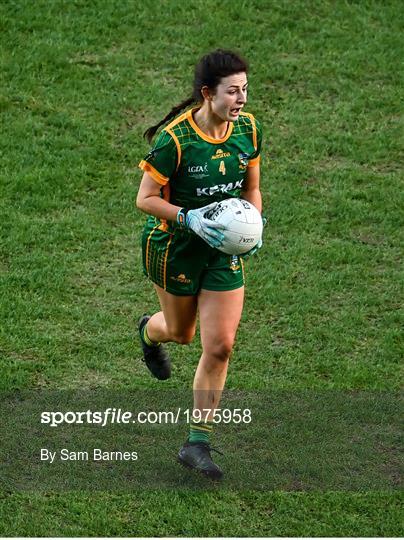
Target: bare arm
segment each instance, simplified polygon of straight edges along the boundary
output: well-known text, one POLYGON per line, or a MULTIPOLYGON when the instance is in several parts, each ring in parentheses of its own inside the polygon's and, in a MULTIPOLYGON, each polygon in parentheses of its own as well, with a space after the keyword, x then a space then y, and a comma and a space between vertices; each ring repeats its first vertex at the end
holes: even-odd
MULTIPOLYGON (((153 179, 151 175, 145 172, 143 176, 137 197, 136 203, 137 207, 146 213, 169 221, 177 221, 177 215, 181 207, 172 204, 160 196, 161 190, 161 185, 153 179)), ((188 211, 186 215, 182 215, 181 226, 190 229, 203 239, 212 247, 219 247, 222 243, 224 237, 220 230, 224 228, 224 226, 205 217, 204 213, 214 208, 218 204, 215 202, 202 208, 188 211)))
POLYGON ((181 208, 181 207, 174 205, 163 199, 160 195, 161 185, 155 181, 149 173, 145 172, 143 175, 136 201, 136 206, 145 213, 164 219, 172 221, 176 221, 178 212, 181 208))
POLYGON ((245 183, 244 181, 243 189, 241 193, 241 198, 245 199, 255 206, 262 213, 262 199, 260 189, 260 165, 258 164, 254 166, 247 169, 247 177, 245 183))

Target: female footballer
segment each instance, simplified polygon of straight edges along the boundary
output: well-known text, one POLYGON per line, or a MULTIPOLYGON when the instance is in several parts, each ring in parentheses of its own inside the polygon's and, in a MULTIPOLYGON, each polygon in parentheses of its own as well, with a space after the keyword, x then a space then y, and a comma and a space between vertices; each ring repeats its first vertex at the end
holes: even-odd
POLYGON ((238 197, 248 200, 261 212, 260 175, 260 153, 262 137, 260 125, 251 114, 242 111, 247 99, 247 62, 234 52, 219 49, 204 56, 196 66, 192 96, 178 105, 159 123, 146 131, 145 135, 150 142, 160 126, 165 125, 151 150, 138 166, 144 171, 136 203, 148 216, 142 239, 144 272, 153 283, 162 309, 152 316, 144 315, 138 323, 145 364, 155 377, 161 380, 170 377, 170 360, 161 343, 171 342, 190 344, 195 334, 198 311, 199 316, 202 351, 193 382, 194 404, 189 436, 178 455, 178 461, 216 480, 222 477, 222 470, 212 461, 209 440, 212 431, 213 410, 218 407, 225 381, 230 357, 243 307, 244 291, 243 263, 239 257, 226 255, 217 249, 223 240, 222 226, 204 216, 225 198, 238 197), (207 418, 200 413, 204 408, 212 411, 207 418), (192 104, 196 106, 177 115, 192 104))

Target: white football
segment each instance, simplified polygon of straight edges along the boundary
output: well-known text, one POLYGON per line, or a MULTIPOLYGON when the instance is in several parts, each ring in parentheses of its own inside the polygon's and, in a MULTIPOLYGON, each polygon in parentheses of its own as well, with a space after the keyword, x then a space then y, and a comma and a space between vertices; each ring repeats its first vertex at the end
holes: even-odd
POLYGON ((235 198, 231 198, 218 203, 217 207, 206 215, 207 218, 222 224, 225 228, 222 232, 225 237, 222 245, 218 249, 223 252, 230 255, 240 255, 246 253, 257 245, 262 235, 262 231, 263 225, 261 215, 257 208, 247 201, 242 199, 235 198))

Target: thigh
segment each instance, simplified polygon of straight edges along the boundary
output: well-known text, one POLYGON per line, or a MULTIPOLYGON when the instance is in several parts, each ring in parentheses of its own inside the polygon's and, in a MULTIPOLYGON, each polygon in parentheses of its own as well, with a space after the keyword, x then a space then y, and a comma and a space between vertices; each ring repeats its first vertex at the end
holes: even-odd
POLYGON ((244 300, 244 287, 240 287, 236 289, 225 291, 201 290, 198 299, 201 339, 203 348, 205 352, 214 351, 223 351, 224 357, 226 352, 230 353, 236 334, 239 324, 242 312, 244 300))
POLYGON ((164 316, 165 321, 170 334, 176 336, 186 334, 195 334, 197 312, 197 296, 177 296, 168 292, 159 286, 154 284, 164 316))

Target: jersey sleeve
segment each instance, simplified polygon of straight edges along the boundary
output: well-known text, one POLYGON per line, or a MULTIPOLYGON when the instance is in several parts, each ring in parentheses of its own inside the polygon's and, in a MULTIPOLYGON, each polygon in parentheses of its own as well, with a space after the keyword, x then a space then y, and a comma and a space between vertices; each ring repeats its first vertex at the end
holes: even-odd
POLYGON ((165 186, 170 178, 175 173, 177 166, 177 148, 176 143, 170 133, 164 130, 163 130, 157 138, 154 146, 150 152, 140 161, 139 166, 143 171, 149 173, 158 184, 165 186))
POLYGON ((249 159, 248 167, 252 167, 258 165, 260 162, 260 156, 262 144, 262 127, 260 122, 254 118, 252 119, 253 125, 253 142, 255 150, 250 156, 249 159))

